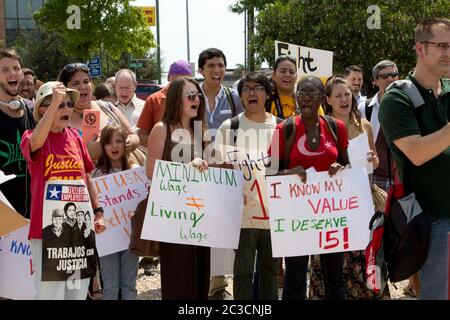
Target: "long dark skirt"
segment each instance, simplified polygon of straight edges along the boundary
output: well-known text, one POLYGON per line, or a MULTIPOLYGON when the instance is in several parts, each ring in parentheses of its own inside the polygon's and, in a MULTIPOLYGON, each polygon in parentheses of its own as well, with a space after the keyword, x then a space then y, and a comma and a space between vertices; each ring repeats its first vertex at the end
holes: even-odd
POLYGON ((208 300, 210 272, 210 248, 198 246, 167 243, 160 242, 161 287, 162 300, 208 300))

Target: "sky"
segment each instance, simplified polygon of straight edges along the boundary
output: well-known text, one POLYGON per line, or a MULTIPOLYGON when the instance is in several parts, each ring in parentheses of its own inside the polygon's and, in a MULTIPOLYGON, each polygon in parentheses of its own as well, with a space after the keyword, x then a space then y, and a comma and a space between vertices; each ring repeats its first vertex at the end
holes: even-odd
MULTIPOLYGON (((188 0, 189 22, 190 62, 195 62, 195 68, 198 68, 197 62, 199 53, 204 49, 211 47, 215 47, 223 51, 227 59, 227 68, 235 69, 236 64, 244 64, 244 50, 245 46, 244 41, 244 14, 239 15, 231 12, 228 7, 238 1, 234 0, 188 0)), ((187 53, 186 0, 159 0, 160 26, 160 38, 162 66, 162 71, 166 72, 172 62, 181 59, 188 60, 187 53)), ((155 0, 137 0, 131 2, 132 5, 141 6, 155 6, 155 0)), ((151 29, 156 39, 156 27, 151 27, 151 29)))

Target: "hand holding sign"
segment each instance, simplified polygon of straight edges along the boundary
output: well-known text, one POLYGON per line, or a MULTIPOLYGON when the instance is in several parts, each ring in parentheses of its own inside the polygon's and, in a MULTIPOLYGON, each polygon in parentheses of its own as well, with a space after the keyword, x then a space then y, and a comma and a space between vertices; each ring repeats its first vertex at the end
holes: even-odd
POLYGON ((94 222, 95 231, 98 235, 106 230, 106 225, 104 220, 103 213, 98 213, 95 215, 94 222))

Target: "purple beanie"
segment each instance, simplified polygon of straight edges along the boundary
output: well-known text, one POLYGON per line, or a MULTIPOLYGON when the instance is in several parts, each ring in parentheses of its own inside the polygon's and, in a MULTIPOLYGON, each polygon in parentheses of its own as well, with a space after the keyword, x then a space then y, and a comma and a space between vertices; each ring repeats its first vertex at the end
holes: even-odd
POLYGON ((171 64, 169 69, 168 76, 181 75, 192 75, 192 71, 190 63, 185 60, 179 60, 175 62, 174 62, 171 64))

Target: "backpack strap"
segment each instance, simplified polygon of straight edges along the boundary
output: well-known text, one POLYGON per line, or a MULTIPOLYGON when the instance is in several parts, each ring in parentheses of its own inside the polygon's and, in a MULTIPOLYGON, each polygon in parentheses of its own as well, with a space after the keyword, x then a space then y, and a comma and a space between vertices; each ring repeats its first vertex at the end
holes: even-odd
POLYGON ((397 80, 387 87, 386 92, 391 89, 393 88, 397 88, 406 93, 408 97, 412 103, 415 109, 416 108, 420 107, 426 104, 418 89, 415 85, 411 80, 397 80))
POLYGON ((239 127, 239 116, 234 116, 234 117, 230 119, 230 133, 229 140, 230 142, 233 141, 233 145, 236 146, 237 138, 237 131, 239 127))
POLYGON ((371 117, 373 109, 373 105, 370 105, 370 102, 373 100, 371 99, 366 99, 365 102, 365 109, 364 107, 366 119, 370 122, 371 121, 371 117))
POLYGON ((283 134, 285 143, 284 154, 283 159, 281 163, 282 164, 281 169, 287 169, 289 164, 289 156, 294 143, 296 133, 295 118, 296 117, 290 117, 285 120, 283 127, 283 134))
POLYGON ((232 113, 232 117, 235 117, 236 115, 236 107, 233 100, 230 88, 223 86, 227 99, 227 100, 230 106, 232 113))
POLYGON ((349 157, 344 155, 344 150, 341 149, 338 138, 339 137, 338 133, 337 126, 335 119, 333 117, 326 115, 321 115, 322 118, 326 123, 333 137, 336 147, 338 151, 338 155, 337 162, 342 165, 344 166, 348 164, 349 164, 348 158, 349 157))

